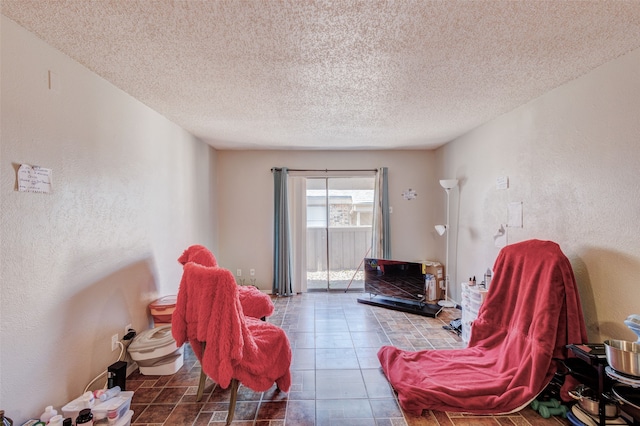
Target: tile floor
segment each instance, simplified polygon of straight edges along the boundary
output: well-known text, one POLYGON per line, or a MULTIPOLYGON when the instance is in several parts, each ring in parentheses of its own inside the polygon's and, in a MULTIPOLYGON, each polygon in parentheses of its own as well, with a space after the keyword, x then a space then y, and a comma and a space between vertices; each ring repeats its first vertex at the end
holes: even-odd
MULTIPOLYGON (((544 419, 529 408, 506 416, 477 416, 426 410, 420 417, 404 414, 399 407, 396 397, 381 370, 376 354, 381 345, 389 344, 410 350, 459 348, 464 346, 460 338, 441 327, 461 315, 457 309, 446 309, 436 318, 429 318, 357 303, 356 298, 365 296, 361 293, 328 293, 322 292, 275 299, 276 312, 267 320, 280 326, 288 333, 293 351, 292 373, 293 385, 289 394, 278 393, 274 388, 262 394, 240 386, 233 425, 286 426, 355 426, 384 425, 395 426, 478 425, 558 425, 571 423, 561 418, 544 419)), ((183 367, 176 374, 169 376, 145 376, 135 372, 128 378, 127 389, 135 391, 131 406, 134 413, 132 424, 139 426, 192 426, 225 424, 229 398, 228 392, 217 387, 209 378, 202 402, 196 402, 196 393, 200 371, 199 363, 187 345, 183 367)))

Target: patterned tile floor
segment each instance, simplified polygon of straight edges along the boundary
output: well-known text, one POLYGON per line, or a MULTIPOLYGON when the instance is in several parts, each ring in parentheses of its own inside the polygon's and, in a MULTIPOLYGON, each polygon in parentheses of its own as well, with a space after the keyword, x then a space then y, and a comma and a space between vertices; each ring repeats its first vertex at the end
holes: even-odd
MULTIPOLYGON (((293 383, 291 391, 287 394, 277 392, 274 388, 261 394, 240 385, 233 425, 284 426, 357 426, 516 425, 568 425, 569 421, 556 417, 545 419, 529 408, 510 415, 498 416, 477 416, 426 410, 420 418, 403 413, 391 388, 381 370, 376 354, 381 345, 389 344, 410 350, 460 348, 465 346, 460 338, 441 327, 461 315, 458 309, 446 309, 436 318, 429 318, 357 303, 362 293, 330 293, 322 292, 275 299, 276 312, 267 320, 285 329, 290 339, 293 351, 292 373, 293 383)), ((139 426, 192 426, 225 424, 230 394, 208 379, 202 402, 196 402, 200 365, 187 345, 183 367, 176 374, 168 376, 146 376, 135 372, 128 378, 127 389, 135 391, 131 407, 134 412, 132 424, 139 426)))

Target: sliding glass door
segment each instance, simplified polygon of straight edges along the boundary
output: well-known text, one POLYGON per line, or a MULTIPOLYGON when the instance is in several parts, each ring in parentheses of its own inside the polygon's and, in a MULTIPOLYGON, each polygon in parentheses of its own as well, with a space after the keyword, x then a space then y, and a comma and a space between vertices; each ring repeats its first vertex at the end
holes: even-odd
POLYGON ((330 290, 360 290, 364 289, 362 262, 369 252, 371 245, 372 220, 375 177, 308 177, 306 181, 307 255, 307 291, 330 290))

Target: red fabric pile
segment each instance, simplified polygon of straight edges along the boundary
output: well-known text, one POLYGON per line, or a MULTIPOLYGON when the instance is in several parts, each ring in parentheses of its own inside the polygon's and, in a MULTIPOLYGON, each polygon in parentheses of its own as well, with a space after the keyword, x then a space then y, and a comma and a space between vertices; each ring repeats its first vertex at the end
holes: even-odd
POLYGON ((384 372, 397 393, 402 407, 405 411, 419 415, 424 409, 481 414, 498 414, 516 411, 532 401, 549 383, 557 369, 557 359, 567 359, 567 344, 588 342, 580 301, 571 265, 557 244, 549 241, 530 240, 506 246, 499 254, 494 267, 494 276, 486 299, 473 325, 469 345, 464 349, 444 350, 406 351, 390 346, 382 347, 377 354, 384 372))

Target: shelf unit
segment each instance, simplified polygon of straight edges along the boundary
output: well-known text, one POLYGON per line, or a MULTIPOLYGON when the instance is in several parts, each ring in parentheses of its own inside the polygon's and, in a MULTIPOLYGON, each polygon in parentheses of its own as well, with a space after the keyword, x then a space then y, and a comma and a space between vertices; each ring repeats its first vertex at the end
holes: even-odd
POLYGON ((470 338, 473 321, 477 318, 481 305, 483 304, 487 294, 487 290, 480 286, 477 285, 473 286, 463 282, 461 297, 462 318, 461 319, 462 325, 461 337, 464 342, 468 343, 470 338))

